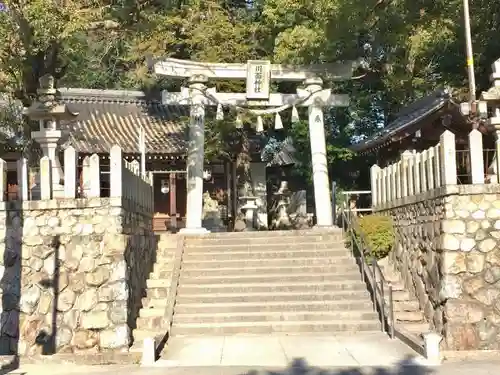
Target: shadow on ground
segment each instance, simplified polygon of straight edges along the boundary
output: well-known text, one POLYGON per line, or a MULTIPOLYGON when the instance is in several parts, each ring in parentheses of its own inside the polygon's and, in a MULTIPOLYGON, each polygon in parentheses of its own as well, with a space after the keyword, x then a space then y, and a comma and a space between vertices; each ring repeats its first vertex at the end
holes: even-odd
POLYGON ((324 375, 426 375, 434 373, 433 369, 417 364, 412 356, 408 356, 391 368, 387 367, 372 366, 352 367, 345 367, 341 366, 334 368, 323 368, 310 366, 305 359, 297 358, 291 361, 287 368, 280 370, 252 370, 237 374, 240 375, 324 375))
MULTIPOLYGON (((430 375, 436 373, 438 368, 424 366, 415 361, 413 356, 408 356, 392 366, 372 366, 368 365, 350 366, 343 366, 340 362, 338 366, 319 367, 310 365, 305 359, 301 358, 293 359, 286 368, 250 366, 196 366, 156 367, 138 368, 132 371, 126 371, 131 375, 224 375, 430 375)), ((109 372, 102 370, 98 373, 92 375, 101 375, 110 374, 114 371, 110 369, 109 372)))

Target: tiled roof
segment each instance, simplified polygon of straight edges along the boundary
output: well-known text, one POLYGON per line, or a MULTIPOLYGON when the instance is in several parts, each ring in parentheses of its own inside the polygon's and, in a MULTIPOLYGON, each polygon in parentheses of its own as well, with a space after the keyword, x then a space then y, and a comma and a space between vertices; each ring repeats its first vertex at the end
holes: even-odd
POLYGON ((432 115, 446 106, 450 98, 449 93, 445 90, 438 90, 432 94, 422 98, 405 107, 397 114, 396 119, 374 136, 370 138, 352 146, 351 148, 353 151, 360 152, 368 151, 391 141, 392 137, 402 132, 411 126, 423 120, 428 116, 432 115))
POLYGON ((139 153, 138 141, 140 125, 144 128, 146 139, 146 153, 175 154, 184 153, 186 149, 185 132, 185 119, 189 114, 189 108, 181 106, 175 107, 162 105, 160 98, 149 97, 142 91, 107 90, 71 89, 60 89, 60 100, 68 105, 71 110, 80 113, 76 119, 68 123, 62 124, 63 129, 69 130, 69 143, 80 153, 108 153, 111 147, 115 144, 119 145, 125 153, 139 153))

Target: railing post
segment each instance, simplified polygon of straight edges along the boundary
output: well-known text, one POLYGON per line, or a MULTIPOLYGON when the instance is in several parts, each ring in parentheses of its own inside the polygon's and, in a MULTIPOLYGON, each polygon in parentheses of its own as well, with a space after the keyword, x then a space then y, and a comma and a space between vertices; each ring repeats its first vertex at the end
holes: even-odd
POLYGON ((373 273, 373 286, 372 284, 374 299, 375 304, 375 308, 376 310, 378 300, 377 299, 377 283, 376 268, 375 263, 372 263, 373 273))
MULTIPOLYGON (((383 279, 382 274, 380 278, 381 292, 381 306, 380 304, 381 311, 382 331, 386 333, 386 324, 385 303, 385 295, 383 279)), ((377 262, 378 261, 374 260, 374 268, 375 272, 379 269, 377 266, 377 262)))
POLYGON ((394 336, 395 324, 394 317, 393 298, 393 287, 391 283, 390 282, 388 286, 389 288, 389 319, 390 323, 389 330, 389 335, 391 339, 393 339, 395 335, 394 336))

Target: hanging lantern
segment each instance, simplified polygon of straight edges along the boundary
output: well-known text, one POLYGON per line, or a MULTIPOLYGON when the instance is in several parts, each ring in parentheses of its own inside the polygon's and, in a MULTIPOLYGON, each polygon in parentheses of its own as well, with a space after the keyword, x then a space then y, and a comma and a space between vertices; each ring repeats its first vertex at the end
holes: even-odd
POLYGON ((161 180, 161 193, 163 194, 167 194, 171 191, 170 190, 169 184, 167 180, 161 180))

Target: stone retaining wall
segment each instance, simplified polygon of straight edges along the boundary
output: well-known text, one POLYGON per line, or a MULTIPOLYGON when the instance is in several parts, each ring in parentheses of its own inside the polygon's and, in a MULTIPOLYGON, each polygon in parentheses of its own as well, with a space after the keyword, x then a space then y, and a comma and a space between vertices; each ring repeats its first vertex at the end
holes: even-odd
POLYGON ((387 213, 392 216, 396 228, 397 244, 391 256, 391 260, 402 275, 406 285, 417 297, 432 328, 443 335, 445 348, 452 350, 500 349, 500 186, 492 185, 464 185, 443 187, 417 196, 402 199, 380 208, 379 212, 387 213))
POLYGON ((0 348, 1 354, 17 353, 24 355, 73 352, 77 354, 101 351, 127 349, 131 343, 130 338, 141 303, 147 279, 155 260, 155 238, 152 232, 151 215, 129 207, 121 199, 96 198, 88 200, 83 199, 19 202, 0 202, 0 266, 2 297, 0 348))

